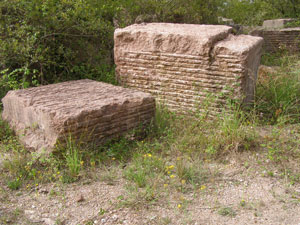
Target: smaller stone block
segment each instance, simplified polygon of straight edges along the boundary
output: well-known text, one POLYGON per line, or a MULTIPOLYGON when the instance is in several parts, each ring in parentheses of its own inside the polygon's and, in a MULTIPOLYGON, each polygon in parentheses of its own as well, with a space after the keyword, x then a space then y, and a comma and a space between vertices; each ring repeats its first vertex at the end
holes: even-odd
POLYGON ((7 121, 20 137, 21 142, 28 148, 38 150, 46 149, 51 150, 58 143, 64 143, 69 135, 76 139, 84 138, 83 140, 100 143, 109 138, 121 135, 131 129, 150 122, 154 115, 155 111, 155 99, 149 94, 112 85, 85 79, 87 80, 82 80, 66 82, 21 90, 11 91, 2 99, 4 109, 2 117, 7 121))
POLYGON ((273 29, 258 29, 251 32, 251 35, 255 36, 259 36, 264 38, 264 45, 263 47, 266 52, 274 53, 279 51, 286 50, 293 54, 294 53, 300 52, 300 27, 292 27, 294 28, 273 29))
POLYGON ((263 28, 266 29, 279 29, 284 28, 287 23, 295 21, 295 19, 277 19, 273 20, 265 20, 263 23, 263 28))

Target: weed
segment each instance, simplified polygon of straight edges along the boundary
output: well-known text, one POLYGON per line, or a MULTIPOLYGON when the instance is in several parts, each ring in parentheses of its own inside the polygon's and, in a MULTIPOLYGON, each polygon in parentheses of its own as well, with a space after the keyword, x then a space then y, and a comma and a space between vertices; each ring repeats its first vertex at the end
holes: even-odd
POLYGON ((27 173, 26 169, 27 161, 29 160, 29 156, 26 153, 22 152, 13 152, 8 159, 3 162, 3 168, 4 170, 9 172, 10 176, 16 177, 23 176, 21 177, 26 177, 27 173))
MULTIPOLYGON (((13 133, 11 129, 10 129, 8 124, 1 119, 1 115, 0 117, 0 145, 3 142, 7 143, 9 140, 10 139, 13 137, 13 133)), ((0 113, 1 114, 1 111, 0 113)))
POLYGON ((120 196, 118 197, 120 206, 125 207, 129 207, 137 209, 143 208, 152 204, 157 201, 160 195, 159 194, 155 187, 151 185, 146 185, 146 187, 142 189, 140 189, 136 186, 131 185, 127 185, 126 188, 127 192, 127 196, 120 196))
POLYGON ((92 220, 87 220, 89 221, 85 221, 84 224, 87 225, 93 225, 94 223, 94 221, 92 220))
POLYGON ((230 207, 222 207, 218 210, 218 214, 222 216, 236 217, 235 216, 237 215, 235 211, 230 207))
POLYGON ((82 166, 83 166, 84 161, 83 163, 82 158, 80 151, 80 148, 78 144, 76 144, 74 140, 73 141, 71 135, 68 139, 66 148, 66 152, 64 156, 66 161, 67 166, 69 171, 70 176, 73 177, 73 178, 78 176, 82 166))
POLYGON ((206 178, 207 174, 202 167, 200 162, 188 162, 187 160, 181 159, 176 161, 176 173, 179 178, 181 181, 181 183, 185 183, 186 182, 191 184, 194 186, 199 186, 200 184, 205 182, 207 177, 206 178))
POLYGON ((169 217, 161 217, 163 218, 160 217, 158 218, 153 222, 156 222, 156 224, 161 225, 165 225, 172 224, 172 219, 169 217))
POLYGON ((65 221, 59 218, 58 217, 55 221, 55 225, 64 225, 65 223, 65 221))
POLYGON ((105 153, 101 155, 100 161, 104 161, 108 159, 112 159, 116 160, 125 161, 131 156, 131 151, 130 151, 132 146, 130 141, 125 138, 126 137, 121 137, 120 139, 116 140, 112 140, 104 145, 100 147, 99 151, 103 151, 105 153))
POLYGON ((117 178, 118 174, 117 174, 119 169, 121 168, 117 167, 113 167, 109 169, 108 170, 105 166, 104 168, 105 172, 101 174, 100 180, 105 182, 106 184, 110 185, 114 185, 116 180, 117 180, 117 178))
POLYGON ((134 182, 139 186, 137 187, 145 187, 147 183, 147 175, 145 171, 146 170, 140 169, 141 170, 128 169, 126 175, 127 179, 128 179, 134 182))
POLYGON ((128 167, 125 171, 125 177, 130 180, 137 184, 138 187, 145 187, 151 180, 155 180, 159 178, 159 173, 161 177, 162 176, 164 171, 165 164, 163 160, 161 158, 151 155, 153 154, 148 153, 141 156, 137 155, 134 157, 132 165, 128 167))
POLYGON ((243 207, 247 206, 246 205, 246 201, 245 200, 241 200, 240 202, 240 206, 243 207))
POLYGON ((100 216, 105 215, 103 214, 107 213, 107 210, 106 210, 102 208, 100 208, 98 214, 100 216))
POLYGON ((7 186, 12 190, 17 190, 21 187, 22 183, 21 179, 18 177, 18 178, 11 180, 10 179, 7 183, 7 186))

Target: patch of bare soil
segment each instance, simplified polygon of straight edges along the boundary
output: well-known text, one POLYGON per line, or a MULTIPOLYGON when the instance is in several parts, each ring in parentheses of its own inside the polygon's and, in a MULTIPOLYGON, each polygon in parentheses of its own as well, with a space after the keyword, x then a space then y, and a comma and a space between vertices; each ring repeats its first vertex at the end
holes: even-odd
POLYGON ((154 202, 142 203, 137 207, 133 205, 123 205, 119 203, 128 195, 126 187, 128 182, 119 177, 113 186, 98 180, 69 184, 53 184, 41 185, 32 190, 10 191, 1 183, 0 200, 0 224, 44 224, 48 225, 61 224, 69 225, 114 224, 211 224, 284 224, 295 225, 300 224, 300 186, 295 185, 291 186, 283 179, 276 176, 267 176, 255 167, 249 166, 245 167, 233 162, 228 165, 217 165, 219 171, 222 175, 215 178, 198 190, 186 191, 180 193, 164 192, 161 199, 154 202))

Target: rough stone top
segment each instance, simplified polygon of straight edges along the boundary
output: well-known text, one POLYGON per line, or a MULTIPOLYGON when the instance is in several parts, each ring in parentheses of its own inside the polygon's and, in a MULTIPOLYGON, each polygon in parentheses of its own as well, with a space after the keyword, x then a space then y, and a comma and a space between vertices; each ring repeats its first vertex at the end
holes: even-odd
POLYGON ((280 31, 300 31, 300 27, 295 27, 291 28, 288 28, 280 29, 280 31))
POLYGON ((214 53, 225 54, 229 54, 227 53, 238 55, 242 55, 246 54, 253 49, 256 49, 257 46, 263 43, 263 38, 261 37, 257 37, 246 35, 240 35, 236 36, 232 35, 229 35, 228 38, 222 41, 217 43, 214 49, 214 53))
POLYGON ((266 29, 277 29, 284 28, 286 23, 290 22, 295 21, 295 19, 291 19, 288 18, 284 19, 279 19, 269 20, 265 20, 263 23, 263 28, 266 29))
POLYGON ((129 31, 129 32, 133 31, 140 32, 154 33, 182 35, 188 35, 198 37, 205 39, 206 38, 208 39, 222 33, 229 33, 232 29, 231 27, 223 25, 209 25, 187 24, 165 23, 145 23, 141 24, 134 24, 122 29, 117 29, 116 33, 120 30, 125 31, 129 31))
POLYGON ((209 53, 211 47, 217 42, 226 38, 231 33, 232 29, 231 27, 222 25, 206 25, 184 24, 162 23, 150 23, 146 24, 135 24, 122 29, 116 29, 115 34, 115 49, 124 48, 128 51, 132 50, 139 51, 144 51, 154 52, 159 51, 169 53, 187 54, 196 55, 205 55, 209 53))
POLYGON ((54 84, 8 92, 7 97, 15 96, 22 101, 18 103, 23 105, 25 107, 32 107, 38 110, 44 111, 58 118, 64 117, 69 115, 73 115, 75 116, 83 112, 83 110, 98 110, 108 105, 115 104, 130 104, 131 100, 140 101, 147 99, 153 98, 150 94, 139 91, 129 89, 100 82, 85 79, 83 80, 72 81, 54 84))

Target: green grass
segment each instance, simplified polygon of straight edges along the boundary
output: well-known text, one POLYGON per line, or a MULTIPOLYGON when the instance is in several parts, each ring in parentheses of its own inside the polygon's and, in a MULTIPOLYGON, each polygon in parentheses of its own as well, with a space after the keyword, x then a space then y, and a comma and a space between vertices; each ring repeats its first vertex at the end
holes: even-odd
POLYGON ((74 142, 71 137, 69 137, 67 143, 66 147, 66 151, 64 154, 65 159, 67 167, 68 167, 68 171, 70 175, 70 176, 74 177, 78 176, 82 166, 83 166, 82 156, 81 154, 79 145, 74 142))
POLYGON ((155 182, 156 181, 153 181, 158 179, 163 175, 165 167, 165 161, 161 158, 155 156, 151 156, 153 155, 149 153, 148 154, 140 155, 141 154, 136 154, 133 159, 130 166, 129 165, 126 169, 124 174, 127 179, 132 181, 137 184, 138 187, 146 187, 147 184, 151 183, 151 181, 155 182))
POLYGON ((21 178, 17 178, 13 180, 9 180, 7 183, 8 188, 10 188, 12 190, 17 190, 21 187, 22 183, 23 182, 19 179, 21 178))
POLYGON ((259 80, 257 86, 257 92, 256 97, 255 108, 262 121, 265 123, 273 124, 296 123, 300 122, 300 106, 299 108, 300 100, 300 73, 299 58, 290 58, 285 61, 289 61, 289 63, 284 62, 278 69, 276 73, 271 73, 260 79, 259 80))
POLYGON ((12 131, 9 127, 9 125, 2 120, 0 118, 0 143, 4 143, 5 142, 13 136, 13 132, 12 131))
POLYGON ((275 54, 265 54, 262 59, 262 64, 269 66, 275 66, 277 72, 265 74, 258 79, 256 92, 255 109, 258 117, 263 124, 283 124, 300 123, 300 106, 299 108, 300 100, 300 55, 289 55, 283 50, 282 52, 278 52, 275 54))

